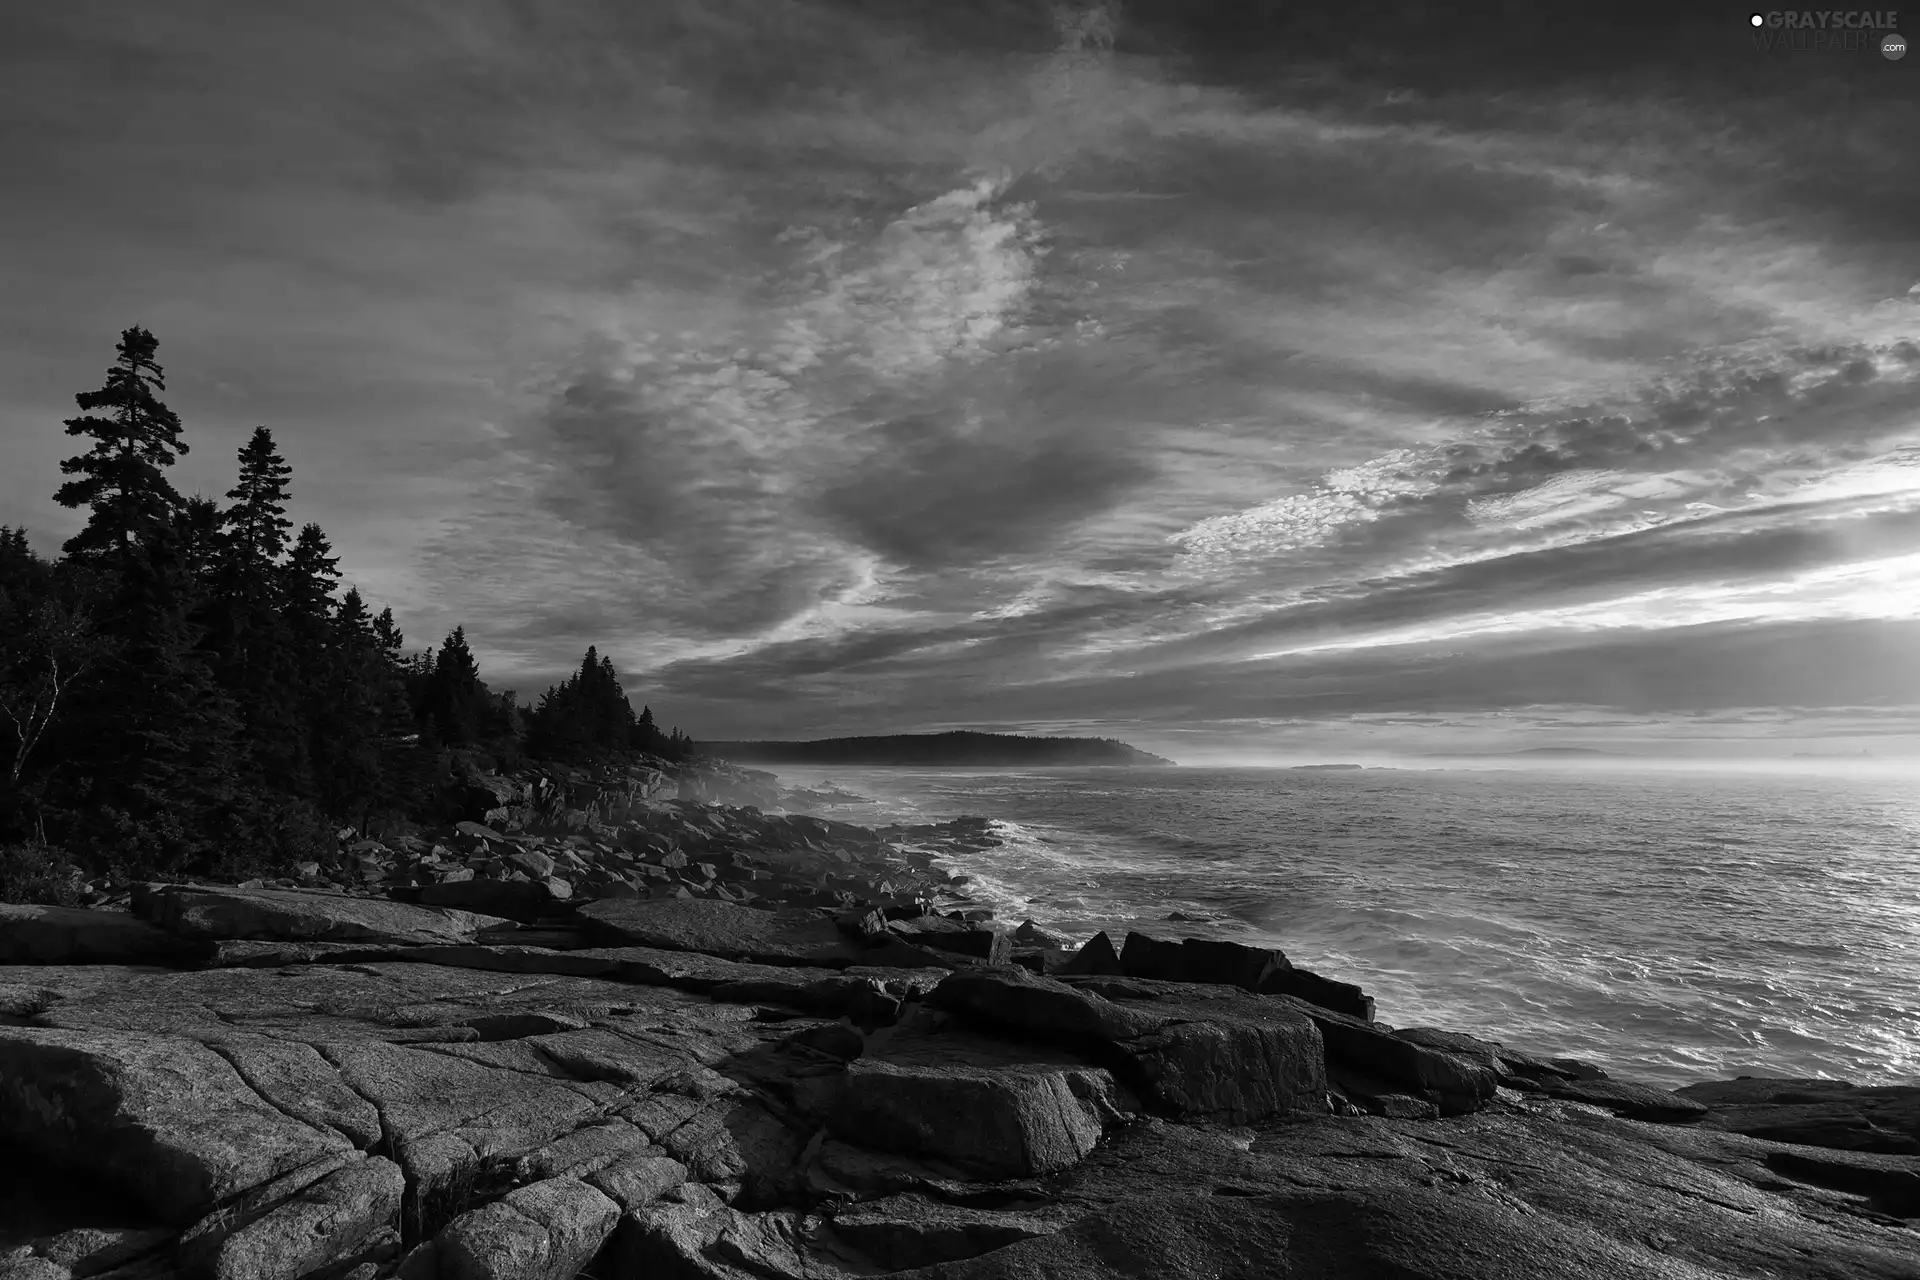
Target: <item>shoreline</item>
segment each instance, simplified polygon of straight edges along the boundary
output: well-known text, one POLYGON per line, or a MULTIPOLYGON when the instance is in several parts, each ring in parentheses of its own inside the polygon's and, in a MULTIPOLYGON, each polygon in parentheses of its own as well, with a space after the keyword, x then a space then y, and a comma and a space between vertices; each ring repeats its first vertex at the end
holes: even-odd
POLYGON ((1920 1088, 1746 1079, 1662 1090, 1462 1033, 1379 1023, 1354 974, 1311 974, 1270 948, 1138 933, 1079 946, 964 906, 936 859, 993 841, 986 818, 875 829, 714 800, 767 796, 773 775, 723 768, 677 777, 469 778, 479 815, 444 829, 352 841, 313 884, 139 884, 88 908, 0 906, 0 1134, 35 1156, 41 1191, 0 1184, 1 1276, 53 1280, 272 1275, 278 1280, 563 1280, 660 1274, 717 1277, 1133 1275, 1115 1259, 1158 1257, 1155 1275, 1217 1275, 1237 1257, 1351 1259, 1340 1275, 1590 1276, 1594 1249, 1607 1251, 1607 1275, 1654 1275, 1675 1260, 1734 1276, 1911 1277, 1920 1254, 1920 1088), (1158 1256, 1166 1230, 1190 1243, 1158 1256), (1489 1270, 1483 1249, 1516 1260, 1489 1270))

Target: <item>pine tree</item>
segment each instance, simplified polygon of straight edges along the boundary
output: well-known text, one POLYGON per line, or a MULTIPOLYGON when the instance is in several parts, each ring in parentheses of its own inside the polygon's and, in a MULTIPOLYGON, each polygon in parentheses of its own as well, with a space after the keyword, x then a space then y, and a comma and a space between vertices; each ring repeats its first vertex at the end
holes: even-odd
POLYGON ((35 553, 28 542, 25 529, 0 526, 0 605, 10 599, 18 601, 37 597, 50 586, 54 567, 35 553))
POLYGON ((237 804, 241 722, 232 703, 207 666, 187 614, 193 588, 172 535, 164 532, 150 539, 121 582, 118 615, 126 630, 101 679, 89 687, 80 731, 66 736, 84 785, 83 838, 108 857, 139 873, 170 872, 207 865, 231 824, 237 804))
POLYGON ((238 453, 238 483, 225 495, 235 503, 221 517, 223 532, 216 578, 215 643, 223 657, 232 685, 234 669, 255 666, 255 647, 276 644, 276 614, 282 601, 278 569, 287 547, 287 530, 292 526, 285 513, 290 468, 276 450, 269 430, 259 426, 238 453))
POLYGON ((129 568, 137 545, 168 528, 182 501, 161 469, 189 450, 181 438, 181 421, 153 393, 165 389, 162 369, 154 360, 158 340, 138 326, 123 331, 115 364, 100 389, 75 395, 82 414, 64 422, 68 436, 88 436, 95 442, 88 453, 61 461, 62 474, 80 477, 60 485, 54 501, 69 508, 91 507, 88 524, 63 546, 68 555, 85 556, 111 552, 119 556, 123 569, 129 568))
POLYGON ((254 788, 282 795, 310 798, 313 794, 312 745, 301 651, 305 641, 320 642, 311 630, 302 631, 287 612, 287 490, 291 472, 265 427, 258 427, 237 454, 237 483, 225 495, 235 503, 222 514, 220 546, 204 617, 216 675, 235 702, 244 724, 244 766, 254 788))
POLYGON ((598 696, 595 708, 595 741, 601 749, 614 750, 627 747, 632 737, 635 721, 634 714, 610 658, 602 655, 597 686, 598 696))
POLYGON ((309 523, 303 526, 281 574, 281 597, 285 614, 297 633, 304 630, 316 635, 323 631, 335 607, 333 596, 340 578, 337 557, 332 555, 330 544, 319 524, 309 523))
POLYGON ((404 673, 406 665, 404 650, 404 636, 395 623, 389 606, 372 619, 371 628, 374 643, 385 661, 396 675, 404 673))
POLYGON ((326 628, 324 645, 314 683, 319 695, 311 712, 312 752, 319 801, 330 814, 358 816, 362 826, 379 793, 382 723, 390 676, 373 631, 372 621, 357 590, 350 588, 326 628))
POLYGON ((426 714, 433 722, 440 739, 448 746, 468 745, 477 741, 481 731, 485 690, 479 679, 477 665, 466 642, 463 627, 455 627, 434 657, 424 688, 426 714))
POLYGON ((196 494, 185 501, 174 522, 174 531, 185 571, 197 582, 212 588, 223 547, 221 512, 214 501, 196 494))
POLYGON ((248 568, 277 563, 286 550, 291 523, 285 514, 291 468, 277 451, 270 430, 260 425, 238 452, 239 472, 238 482, 225 496, 234 501, 224 517, 232 552, 248 568))

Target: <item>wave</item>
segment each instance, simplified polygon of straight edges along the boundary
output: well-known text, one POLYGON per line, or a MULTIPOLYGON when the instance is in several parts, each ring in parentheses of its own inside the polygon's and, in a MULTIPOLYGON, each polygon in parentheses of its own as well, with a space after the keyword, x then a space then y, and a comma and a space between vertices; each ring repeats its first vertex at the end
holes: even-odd
POLYGON ((1101 929, 1228 938, 1284 949, 1297 963, 1367 986, 1388 1023, 1450 1026, 1540 1051, 1588 1057, 1623 1074, 1665 1083, 1738 1073, 1896 1080, 1920 1073, 1920 1019, 1910 1002, 1920 958, 1920 800, 1892 780, 1401 772, 1357 788, 1350 779, 1280 771, 1189 769, 1119 780, 1048 773, 833 773, 834 780, 874 800, 859 821, 928 821, 972 813, 990 816, 1002 845, 944 860, 948 870, 974 878, 967 892, 1008 919, 1028 919, 1082 939, 1101 929))

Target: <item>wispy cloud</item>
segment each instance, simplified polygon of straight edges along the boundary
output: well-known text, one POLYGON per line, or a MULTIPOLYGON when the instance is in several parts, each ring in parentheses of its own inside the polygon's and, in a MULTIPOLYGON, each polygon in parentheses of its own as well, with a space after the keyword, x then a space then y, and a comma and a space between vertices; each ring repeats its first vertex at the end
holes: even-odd
POLYGON ((215 493, 251 425, 272 424, 296 464, 296 498, 419 640, 464 621, 494 678, 540 688, 593 641, 680 721, 714 735, 976 722, 1193 726, 1552 705, 1586 726, 1658 707, 1767 707, 1824 724, 1819 706, 1878 706, 1913 685, 1878 640, 1912 620, 1920 485, 1920 244, 1909 228, 1919 185, 1899 156, 1915 107, 1839 67, 1760 63, 1743 43, 1690 29, 1689 76, 1615 41, 1514 55, 1520 21, 1379 5, 1362 62, 1308 12, 1161 3, 872 6, 829 0, 714 0, 538 9, 487 0, 301 14, 187 3, 160 15, 82 0, 15 15, 0 99, 19 194, 0 211, 0 234, 37 248, 8 266, 9 295, 29 302, 0 321, 0 428, 25 464, 0 477, 0 496, 50 542, 68 517, 47 507, 66 396, 93 381, 119 326, 155 327, 196 443, 185 486, 215 493), (1782 674, 1848 642, 1867 655, 1851 673, 1782 674))

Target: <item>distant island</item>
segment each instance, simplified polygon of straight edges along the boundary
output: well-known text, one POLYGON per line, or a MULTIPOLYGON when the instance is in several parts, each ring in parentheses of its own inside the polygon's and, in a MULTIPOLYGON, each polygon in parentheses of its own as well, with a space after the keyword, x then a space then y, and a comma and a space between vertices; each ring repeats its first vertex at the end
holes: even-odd
POLYGON ((1318 763, 1312 764, 1289 766, 1293 771, 1342 771, 1361 770, 1366 767, 1356 763, 1318 763))
POLYGON ((771 764, 806 764, 863 766, 913 765, 924 766, 1025 767, 1096 765, 1135 766, 1169 766, 1175 762, 1110 739, 1024 736, 959 731, 933 734, 846 737, 806 741, 702 741, 701 751, 726 760, 771 764))

